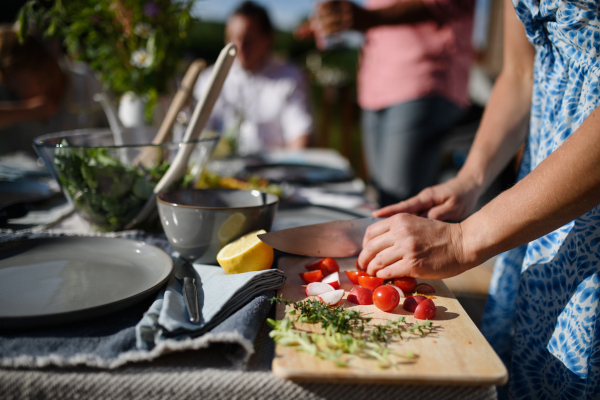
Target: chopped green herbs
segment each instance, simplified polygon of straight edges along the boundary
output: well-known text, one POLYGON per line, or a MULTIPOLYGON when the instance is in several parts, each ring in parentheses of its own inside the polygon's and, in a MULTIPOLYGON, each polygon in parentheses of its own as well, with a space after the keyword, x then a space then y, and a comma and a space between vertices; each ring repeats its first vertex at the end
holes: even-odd
POLYGON ((268 318, 267 323, 273 328, 270 334, 277 344, 285 346, 297 346, 297 351, 303 351, 323 359, 333 360, 337 366, 348 366, 349 362, 348 355, 375 359, 380 367, 387 368, 394 364, 389 357, 393 354, 411 361, 416 357, 409 351, 404 355, 392 353, 388 346, 391 341, 403 339, 402 332, 425 335, 424 329, 428 329, 430 333, 434 328, 433 323, 428 320, 422 323, 409 324, 404 317, 400 317, 396 320, 389 320, 383 325, 370 325, 371 318, 365 318, 359 311, 346 309, 342 306, 330 306, 316 300, 305 300, 294 303, 279 296, 270 300, 274 302, 282 302, 293 307, 286 311, 289 317, 276 321, 268 318), (325 333, 311 333, 296 328, 295 323, 321 324, 325 333))

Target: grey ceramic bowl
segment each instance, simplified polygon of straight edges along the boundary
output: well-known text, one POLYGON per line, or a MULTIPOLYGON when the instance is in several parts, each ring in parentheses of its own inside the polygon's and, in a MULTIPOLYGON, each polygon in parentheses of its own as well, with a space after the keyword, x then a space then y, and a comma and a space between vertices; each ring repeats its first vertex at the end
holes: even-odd
POLYGON ((192 189, 168 192, 161 194, 157 197, 157 204, 161 222, 165 233, 172 246, 187 260, 207 264, 217 264, 216 258, 217 254, 225 245, 249 232, 262 229, 269 231, 272 225, 278 205, 278 200, 277 196, 253 190, 252 191, 225 189, 192 189))

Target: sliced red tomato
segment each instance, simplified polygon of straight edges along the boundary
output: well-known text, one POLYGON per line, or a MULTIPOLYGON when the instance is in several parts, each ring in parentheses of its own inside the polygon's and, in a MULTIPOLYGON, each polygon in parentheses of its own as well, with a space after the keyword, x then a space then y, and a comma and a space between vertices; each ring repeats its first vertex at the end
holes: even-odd
POLYGON ((320 259, 316 261, 305 266, 306 269, 310 271, 319 270, 320 270, 321 263, 323 259, 320 259))
POLYGON ((397 290, 390 285, 383 285, 376 288, 373 293, 373 302, 377 308, 383 311, 387 312, 393 310, 399 304, 400 296, 397 290))
POLYGON ((331 258, 324 258, 321 262, 321 266, 320 268, 323 273, 324 277, 331 274, 335 272, 339 272, 339 266, 336 260, 335 260, 331 258))
POLYGON ((385 279, 366 275, 368 276, 358 276, 357 281, 358 279, 358 284, 362 287, 369 289, 373 291, 384 283, 384 280, 385 279))
POLYGON ((398 286, 405 294, 406 295, 410 295, 414 290, 417 285, 417 282, 415 278, 409 277, 400 277, 402 278, 398 278, 394 279, 394 285, 398 286))
POLYGON ((346 274, 351 282, 355 284, 358 284, 358 277, 361 276, 368 276, 368 274, 366 272, 362 271, 345 271, 346 274))
POLYGON ((426 299, 418 303, 414 312, 414 317, 417 319, 431 319, 435 317, 436 311, 436 307, 434 303, 431 299, 426 299))
POLYGON ((300 278, 305 282, 307 283, 318 282, 323 278, 323 274, 321 270, 314 270, 316 271, 312 271, 301 273, 299 273, 300 278))
POLYGON ((329 258, 323 258, 316 261, 305 266, 306 269, 310 271, 321 270, 324 276, 330 275, 330 274, 335 272, 339 272, 339 266, 336 260, 329 258))

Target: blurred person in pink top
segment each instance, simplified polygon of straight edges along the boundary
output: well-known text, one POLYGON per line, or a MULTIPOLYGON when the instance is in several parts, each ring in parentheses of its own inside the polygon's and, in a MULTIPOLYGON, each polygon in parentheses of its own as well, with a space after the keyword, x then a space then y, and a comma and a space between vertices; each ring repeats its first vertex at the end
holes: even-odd
POLYGON ((472 59, 471 37, 473 22, 474 0, 366 0, 365 9, 349 1, 330 1, 319 4, 308 28, 304 26, 297 31, 301 36, 311 30, 318 39, 348 29, 366 32, 358 77, 358 101, 362 110, 362 127, 365 152, 370 178, 379 192, 379 201, 382 207, 414 196, 422 189, 436 183, 440 162, 441 143, 445 133, 459 120, 468 104, 467 82, 472 59))

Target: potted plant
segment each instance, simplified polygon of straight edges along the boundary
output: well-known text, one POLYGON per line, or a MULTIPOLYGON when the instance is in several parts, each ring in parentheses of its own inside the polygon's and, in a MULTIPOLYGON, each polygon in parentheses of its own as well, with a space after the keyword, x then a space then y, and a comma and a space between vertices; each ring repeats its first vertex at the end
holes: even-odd
POLYGON ((67 1, 57 0, 49 7, 37 0, 25 3, 18 16, 19 34, 22 39, 32 24, 50 38, 58 37, 63 39, 66 51, 72 58, 86 62, 97 75, 106 90, 121 98, 122 106, 129 107, 131 113, 143 109, 147 121, 151 121, 152 113, 160 94, 167 93, 170 80, 174 77, 176 66, 181 57, 180 46, 187 33, 192 18, 190 12, 195 0, 89 0, 67 1))

